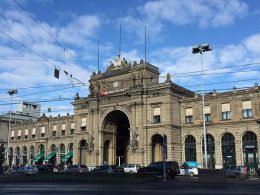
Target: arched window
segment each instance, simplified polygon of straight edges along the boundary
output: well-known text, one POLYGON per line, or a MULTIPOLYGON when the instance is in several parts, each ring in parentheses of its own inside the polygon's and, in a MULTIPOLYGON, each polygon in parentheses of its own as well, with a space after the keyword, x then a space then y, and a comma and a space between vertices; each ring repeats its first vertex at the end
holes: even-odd
POLYGON ((194 137, 195 136, 190 135, 186 137, 185 142, 185 161, 196 161, 196 141, 194 137))

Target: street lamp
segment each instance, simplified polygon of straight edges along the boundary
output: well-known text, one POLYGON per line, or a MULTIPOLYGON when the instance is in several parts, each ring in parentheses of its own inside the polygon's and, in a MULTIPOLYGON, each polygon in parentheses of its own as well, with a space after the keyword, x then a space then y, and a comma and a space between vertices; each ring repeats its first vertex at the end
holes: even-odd
POLYGON ((200 53, 201 59, 201 86, 202 100, 202 104, 203 122, 203 128, 204 146, 204 157, 205 167, 207 170, 207 151, 206 134, 205 116, 205 112, 204 107, 205 107, 204 98, 204 88, 203 73, 204 75, 203 68, 203 64, 202 55, 204 52, 211 51, 212 49, 210 45, 206 43, 207 44, 203 44, 195 46, 192 47, 192 53, 195 54, 200 53))
POLYGON ((10 89, 8 92, 9 96, 10 94, 11 102, 9 115, 9 119, 8 132, 7 142, 6 157, 6 165, 9 166, 9 153, 10 137, 11 121, 12 105, 12 97, 13 95, 18 93, 18 90, 16 89, 10 89))

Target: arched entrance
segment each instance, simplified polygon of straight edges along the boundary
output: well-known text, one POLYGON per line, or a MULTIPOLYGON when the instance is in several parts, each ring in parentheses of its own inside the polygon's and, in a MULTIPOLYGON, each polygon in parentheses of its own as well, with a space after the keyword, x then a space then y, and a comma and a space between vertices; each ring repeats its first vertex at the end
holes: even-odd
POLYGON ((33 160, 35 156, 35 150, 34 146, 31 146, 29 152, 30 156, 29 154, 30 164, 34 163, 33 162, 33 160))
POLYGON ((185 142, 185 160, 188 161, 197 161, 196 158, 196 141, 194 137, 195 136, 190 135, 186 137, 185 142))
POLYGON ((79 156, 79 163, 82 165, 86 165, 86 161, 87 157, 86 154, 87 156, 87 145, 86 140, 81 140, 79 144, 79 152, 78 150, 79 156))
POLYGON ((27 156, 27 148, 25 145, 23 148, 22 160, 23 159, 22 161, 24 166, 25 165, 28 163, 27 156))
POLYGON ((243 154, 244 164, 249 166, 251 171, 257 168, 258 164, 258 152, 257 154, 258 148, 257 137, 255 133, 250 131, 249 131, 245 133, 242 138, 243 152, 243 154))
MULTIPOLYGON (((215 146, 214 137, 212 135, 208 134, 206 136, 207 152, 207 160, 208 166, 206 166, 210 169, 214 169, 215 167, 215 146)), ((202 147, 203 155, 204 157, 204 138, 203 136, 202 143, 202 147)), ((205 164, 204 159, 203 157, 203 164, 205 164)))
POLYGON ((156 134, 152 136, 151 141, 151 156, 152 154, 151 158, 152 162, 162 161, 163 159, 163 137, 161 135, 157 134, 156 134))
POLYGON ((236 162, 235 147, 235 140, 234 136, 230 133, 225 133, 222 137, 221 141, 222 155, 223 163, 223 167, 230 166, 236 166, 236 162))
POLYGON ((115 110, 106 115, 103 124, 103 133, 104 131, 103 138, 104 142, 103 143, 103 163, 111 164, 115 164, 119 165, 125 163, 125 165, 128 161, 129 142, 130 132, 129 133, 130 124, 129 120, 127 116, 124 112, 117 110, 115 110))
POLYGON ((9 150, 9 166, 13 165, 13 160, 14 152, 12 147, 10 147, 9 150))
POLYGON ((21 161, 21 156, 20 149, 21 148, 17 147, 15 152, 16 154, 16 164, 17 166, 20 165, 21 161))

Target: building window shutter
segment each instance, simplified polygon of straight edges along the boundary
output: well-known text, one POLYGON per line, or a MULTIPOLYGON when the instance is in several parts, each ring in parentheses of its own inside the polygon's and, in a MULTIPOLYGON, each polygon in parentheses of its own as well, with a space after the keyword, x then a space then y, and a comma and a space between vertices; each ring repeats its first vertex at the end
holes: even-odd
POLYGON ((28 129, 25 129, 25 136, 28 136, 28 129))
POLYGON ((62 124, 62 130, 65 130, 66 128, 66 124, 62 124))
POLYGON ((56 131, 57 129, 57 125, 53 125, 53 131, 56 131))
POLYGON ((222 112, 230 112, 230 104, 228 103, 224 104, 222 104, 222 112))
POLYGON ((18 130, 18 136, 21 136, 21 130, 18 130))
POLYGON ((36 131, 36 128, 33 128, 32 131, 32 135, 35 135, 36 131))
POLYGON ((193 111, 192 108, 187 108, 185 111, 185 116, 192 116, 193 115, 193 111))
POLYGON ((210 106, 205 106, 204 109, 204 114, 210 114, 211 112, 210 106))
POLYGON ((82 118, 81 119, 81 126, 84 127, 86 126, 86 117, 82 118))
POLYGON ((71 123, 71 129, 74 129, 75 128, 75 124, 73 123, 71 123))
POLYGON ((41 127, 41 133, 44 134, 45 132, 45 127, 41 127))
POLYGON ((160 107, 156 107, 155 109, 154 107, 154 116, 159 116, 160 114, 160 107))
POLYGON ((243 110, 252 109, 251 102, 252 101, 243 101, 242 104, 243 110))
POLYGON ((16 132, 12 131, 11 132, 11 137, 14 137, 14 133, 16 132))

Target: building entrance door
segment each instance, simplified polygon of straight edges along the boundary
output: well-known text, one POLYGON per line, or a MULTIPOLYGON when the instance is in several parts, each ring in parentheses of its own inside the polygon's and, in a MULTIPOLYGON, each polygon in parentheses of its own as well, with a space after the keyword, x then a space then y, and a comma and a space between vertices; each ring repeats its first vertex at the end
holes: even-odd
POLYGON ((128 163, 128 159, 129 145, 130 134, 129 130, 130 126, 129 120, 125 113, 121 111, 117 110, 111 112, 105 117, 103 125, 104 148, 103 149, 103 162, 105 162, 108 164, 115 164, 119 165, 128 163))

